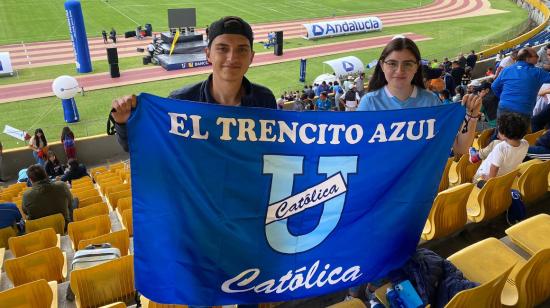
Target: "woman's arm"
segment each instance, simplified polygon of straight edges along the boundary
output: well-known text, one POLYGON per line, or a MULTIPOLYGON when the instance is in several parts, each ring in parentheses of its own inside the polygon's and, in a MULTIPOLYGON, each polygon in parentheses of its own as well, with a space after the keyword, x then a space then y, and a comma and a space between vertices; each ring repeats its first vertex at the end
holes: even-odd
POLYGON ((472 144, 474 139, 478 120, 481 113, 480 113, 482 98, 476 95, 465 95, 463 99, 464 104, 466 108, 466 116, 467 124, 463 124, 460 129, 453 145, 453 152, 456 154, 469 154, 469 148, 472 144), (468 125, 465 131, 464 126, 468 125))

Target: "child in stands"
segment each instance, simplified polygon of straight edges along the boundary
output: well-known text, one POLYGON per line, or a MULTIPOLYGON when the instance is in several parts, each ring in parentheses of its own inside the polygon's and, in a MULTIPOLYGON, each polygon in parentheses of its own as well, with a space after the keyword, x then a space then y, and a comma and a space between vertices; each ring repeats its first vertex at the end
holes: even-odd
POLYGON ((74 138, 75 140, 74 134, 69 127, 64 127, 61 134, 61 141, 63 145, 67 160, 76 158, 76 150, 75 143, 74 138))
POLYGON ((529 146, 528 142, 523 138, 527 132, 527 127, 519 115, 512 113, 508 113, 500 116, 497 121, 499 139, 492 142, 486 147, 478 152, 472 148, 470 152, 470 161, 475 162, 483 160, 478 170, 473 179, 474 184, 481 188, 487 180, 494 177, 503 175, 512 171, 523 161, 527 153, 529 146))

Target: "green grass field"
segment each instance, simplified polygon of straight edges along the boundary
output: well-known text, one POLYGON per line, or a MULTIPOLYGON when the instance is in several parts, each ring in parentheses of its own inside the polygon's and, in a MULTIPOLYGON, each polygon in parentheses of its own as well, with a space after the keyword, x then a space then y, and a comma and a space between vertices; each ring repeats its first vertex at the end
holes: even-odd
MULTIPOLYGON (((491 38, 496 37, 500 38, 515 36, 526 20, 527 13, 508 0, 491 0, 493 8, 509 11, 509 13, 447 21, 426 23, 417 25, 391 27, 387 28, 381 33, 364 34, 321 40, 314 42, 297 39, 285 41, 285 48, 288 48, 375 36, 409 32, 415 32, 435 39, 418 43, 424 59, 436 58, 440 59, 444 56, 454 57, 459 51, 478 50, 493 42, 491 38)), ((77 137, 95 135, 105 133, 106 121, 112 99, 126 94, 144 92, 165 96, 171 91, 184 85, 202 80, 205 76, 195 76, 94 91, 88 91, 84 97, 78 96, 76 98, 82 122, 70 125, 77 137)), ((23 129, 32 130, 37 127, 42 127, 50 141, 56 141, 64 124, 59 98, 45 98, 4 104, 0 104, 0 126, 7 124, 23 129)), ((287 90, 299 90, 304 86, 298 81, 299 61, 283 63, 251 68, 247 75, 253 81, 270 87, 276 96, 287 90)), ((367 63, 378 57, 381 49, 376 49, 309 59, 307 81, 311 82, 319 73, 330 72, 321 62, 341 56, 355 55, 367 63)), ((64 73, 74 74, 74 65, 64 65, 45 68, 25 70, 19 79, 33 80, 52 79, 64 73)), ((6 148, 10 148, 23 146, 22 142, 18 142, 13 138, 0 134, 0 139, 6 148)), ((122 69, 141 66, 140 57, 123 59, 122 69)), ((94 62, 94 71, 105 71, 107 67, 105 61, 94 62)))
MULTIPOLYGON (((429 4, 434 0, 393 0, 389 1, 323 0, 312 1, 308 0, 281 0, 277 1, 265 0, 244 1, 236 0, 217 0, 201 1, 181 0, 177 1, 169 0, 158 0, 154 1, 140 0, 81 0, 86 29, 89 36, 101 36, 101 29, 109 29, 113 26, 120 33, 135 29, 136 25, 152 24, 155 31, 167 30, 167 9, 196 7, 197 11, 197 27, 203 27, 222 16, 233 15, 239 16, 252 23, 346 15, 373 12, 390 11, 429 4)), ((54 40, 69 39, 63 0, 1 0, 0 5, 0 44, 54 40)))

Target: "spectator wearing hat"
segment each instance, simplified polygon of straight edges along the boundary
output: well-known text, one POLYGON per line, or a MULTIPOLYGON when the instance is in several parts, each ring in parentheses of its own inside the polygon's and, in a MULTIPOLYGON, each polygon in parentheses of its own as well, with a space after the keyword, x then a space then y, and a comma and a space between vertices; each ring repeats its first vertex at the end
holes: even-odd
MULTIPOLYGON (((253 44, 253 32, 249 24, 241 18, 233 16, 229 16, 220 19, 210 24, 208 36, 209 40, 205 51, 207 59, 212 65, 212 72, 205 81, 186 86, 169 94, 169 98, 202 102, 231 106, 259 107, 277 109, 274 94, 267 88, 250 82, 245 75, 254 57, 253 44)), ((128 151, 128 142, 126 122, 130 116, 132 107, 135 103, 135 96, 129 95, 113 100, 112 106, 115 111, 110 114, 114 122, 119 142, 124 150, 128 151)))
POLYGON ((343 86, 345 91, 349 91, 354 83, 353 82, 354 79, 352 75, 348 76, 346 80, 344 82, 343 86))

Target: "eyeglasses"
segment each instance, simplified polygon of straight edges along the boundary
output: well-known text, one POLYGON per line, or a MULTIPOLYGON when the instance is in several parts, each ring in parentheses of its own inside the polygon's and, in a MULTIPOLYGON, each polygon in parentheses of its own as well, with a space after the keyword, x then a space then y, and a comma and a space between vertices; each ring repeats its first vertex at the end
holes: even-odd
POLYGON ((393 71, 397 71, 400 64, 403 71, 410 72, 416 70, 418 63, 419 62, 407 60, 409 61, 406 61, 400 62, 392 60, 387 60, 389 61, 383 61, 383 62, 389 69, 393 71))

